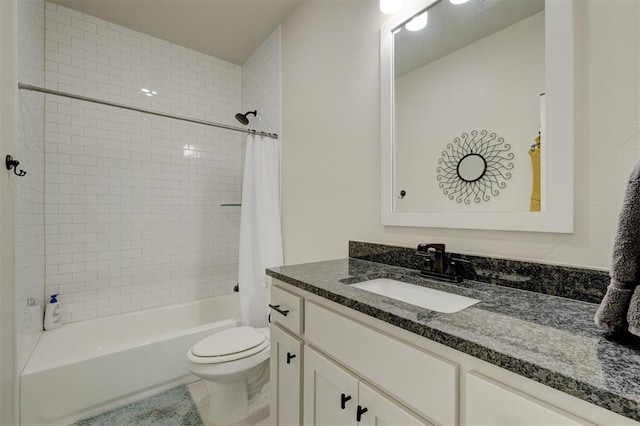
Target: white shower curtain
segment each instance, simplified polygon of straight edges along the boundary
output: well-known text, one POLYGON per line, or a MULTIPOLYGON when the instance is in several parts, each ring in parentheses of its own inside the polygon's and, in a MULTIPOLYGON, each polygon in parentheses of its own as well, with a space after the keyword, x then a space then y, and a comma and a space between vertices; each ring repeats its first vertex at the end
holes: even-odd
POLYGON ((283 259, 280 210, 280 147, 279 140, 252 135, 247 138, 243 180, 240 232, 239 273, 239 286, 242 323, 253 327, 267 327, 267 306, 269 298, 268 278, 265 274, 265 268, 283 265, 283 259))

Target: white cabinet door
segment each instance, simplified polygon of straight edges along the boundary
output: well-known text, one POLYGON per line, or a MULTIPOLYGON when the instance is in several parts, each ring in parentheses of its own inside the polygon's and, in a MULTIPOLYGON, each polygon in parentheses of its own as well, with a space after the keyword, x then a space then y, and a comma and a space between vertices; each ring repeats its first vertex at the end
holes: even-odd
POLYGON ((405 408, 389 399, 308 346, 304 348, 304 424, 317 426, 356 425, 391 425, 395 426, 414 425, 431 425, 424 420, 409 413, 405 408))
POLYGON ((271 326, 271 361, 270 365, 271 389, 271 398, 270 415, 272 424, 286 426, 297 426, 302 423, 301 412, 301 388, 303 345, 301 341, 285 331, 279 325, 275 324, 271 326))
POLYGON ((369 426, 374 426, 391 425, 395 426, 416 425, 432 425, 422 419, 411 414, 399 405, 383 396, 378 392, 363 382, 359 382, 359 399, 360 425, 369 426))
POLYGON ((304 347, 304 424, 308 426, 320 426, 357 425, 356 418, 358 402, 358 379, 350 374, 309 347, 304 347))
POLYGON ((591 425, 587 421, 565 412, 553 406, 477 373, 471 372, 466 375, 466 425, 471 426, 479 425, 506 426, 573 425, 591 425))

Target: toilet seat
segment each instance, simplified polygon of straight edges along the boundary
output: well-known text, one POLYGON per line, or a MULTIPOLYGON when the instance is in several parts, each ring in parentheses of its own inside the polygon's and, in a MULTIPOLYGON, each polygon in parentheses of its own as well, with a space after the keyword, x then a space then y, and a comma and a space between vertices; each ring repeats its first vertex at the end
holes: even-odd
POLYGON ((233 361, 252 356, 268 348, 269 346, 269 341, 263 330, 257 330, 252 327, 235 327, 218 332, 211 335, 197 343, 191 348, 188 354, 189 361, 199 364, 215 364, 233 361))

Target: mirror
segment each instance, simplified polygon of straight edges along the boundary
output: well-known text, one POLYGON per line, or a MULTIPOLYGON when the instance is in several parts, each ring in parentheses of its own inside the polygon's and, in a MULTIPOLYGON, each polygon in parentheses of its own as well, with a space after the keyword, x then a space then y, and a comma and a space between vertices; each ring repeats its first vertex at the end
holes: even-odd
POLYGON ((457 174, 460 179, 468 183, 472 183, 478 181, 485 175, 487 167, 487 163, 483 156, 472 153, 464 156, 457 164, 457 174))
POLYGON ((463 4, 453 4, 448 0, 420 2, 389 19, 381 29, 382 217, 384 225, 558 232, 573 233, 573 1, 515 0, 472 0, 463 4), (418 17, 428 24, 415 32, 409 30, 418 17))

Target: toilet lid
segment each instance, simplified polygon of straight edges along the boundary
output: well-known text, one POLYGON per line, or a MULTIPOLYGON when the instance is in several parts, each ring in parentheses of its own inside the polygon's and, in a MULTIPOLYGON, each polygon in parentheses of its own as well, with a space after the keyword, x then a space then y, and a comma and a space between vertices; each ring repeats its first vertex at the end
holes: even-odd
POLYGON ((264 343, 266 339, 264 334, 259 332, 252 327, 237 327, 224 330, 216 333, 202 340, 192 347, 191 352, 194 355, 200 357, 219 357, 244 352, 256 347, 264 343))

